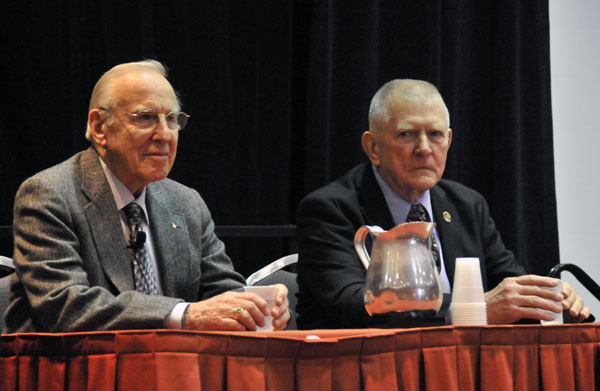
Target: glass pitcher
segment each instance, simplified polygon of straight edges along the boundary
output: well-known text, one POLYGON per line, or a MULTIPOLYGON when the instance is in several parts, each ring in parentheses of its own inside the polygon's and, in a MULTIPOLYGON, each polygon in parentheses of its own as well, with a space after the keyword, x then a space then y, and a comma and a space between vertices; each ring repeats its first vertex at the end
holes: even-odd
POLYGON ((398 225, 387 232, 377 226, 362 226, 357 231, 354 240, 355 248, 363 264, 367 270, 364 291, 364 299, 367 312, 371 315, 391 312, 420 311, 425 316, 437 314, 442 304, 443 297, 440 277, 431 252, 431 235, 436 223, 424 222, 409 222, 398 225), (370 232, 373 244, 370 258, 365 246, 365 238, 370 232))

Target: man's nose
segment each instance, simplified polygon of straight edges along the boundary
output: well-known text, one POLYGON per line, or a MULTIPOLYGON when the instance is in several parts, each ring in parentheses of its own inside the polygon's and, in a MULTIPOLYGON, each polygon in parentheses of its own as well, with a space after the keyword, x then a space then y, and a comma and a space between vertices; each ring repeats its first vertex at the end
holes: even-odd
POLYGON ((416 152, 427 155, 431 153, 431 148, 429 140, 426 132, 422 131, 424 132, 419 132, 418 136, 416 140, 416 146, 415 148, 416 152))
POLYGON ((160 115, 157 123, 153 133, 153 138, 156 140, 170 140, 174 135, 175 131, 171 130, 168 126, 164 115, 160 115))

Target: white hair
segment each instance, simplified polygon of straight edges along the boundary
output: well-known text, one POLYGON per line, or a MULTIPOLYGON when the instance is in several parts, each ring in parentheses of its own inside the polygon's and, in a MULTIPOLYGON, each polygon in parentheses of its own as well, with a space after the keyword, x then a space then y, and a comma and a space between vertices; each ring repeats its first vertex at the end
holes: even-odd
MULTIPOLYGON (((147 59, 145 60, 120 64, 115 66, 103 74, 97 82, 92 93, 89 106, 89 111, 95 108, 110 108, 116 106, 119 98, 114 92, 114 84, 112 83, 115 79, 124 74, 134 72, 155 72, 162 76, 166 79, 168 74, 167 68, 159 61, 147 59)), ((88 123, 85 136, 87 140, 92 141, 91 134, 91 130, 88 123)), ((181 107, 179 98, 176 93, 177 106, 181 107)), ((110 121, 110 116, 107 120, 110 121)))
POLYGON ((388 82, 381 87, 372 98, 369 111, 369 127, 371 131, 376 131, 382 127, 387 125, 391 116, 389 110, 390 103, 401 101, 429 103, 440 102, 445 109, 448 127, 450 123, 448 110, 439 92, 435 86, 427 81, 408 79, 396 79, 388 82))

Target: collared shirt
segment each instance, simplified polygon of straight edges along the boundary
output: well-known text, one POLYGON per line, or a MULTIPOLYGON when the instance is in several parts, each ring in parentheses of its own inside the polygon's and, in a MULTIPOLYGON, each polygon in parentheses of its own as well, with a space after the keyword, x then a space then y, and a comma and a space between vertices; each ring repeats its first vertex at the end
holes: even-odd
MULTIPOLYGON (((126 242, 129 240, 129 234, 126 217, 123 208, 133 201, 140 205, 144 212, 144 218, 142 224, 142 228, 146 235, 146 240, 145 244, 148 258, 153 268, 158 284, 159 295, 163 293, 161 285, 161 281, 159 269, 156 261, 155 248, 153 243, 152 234, 149 228, 149 220, 145 202, 146 190, 145 186, 136 199, 131 192, 125 185, 110 169, 103 160, 99 157, 100 162, 107 179, 118 209, 120 213, 123 232, 126 242)), ((183 314, 189 303, 178 303, 165 320, 165 327, 173 329, 181 329, 183 314)))
MULTIPOLYGON (((391 188, 378 172, 375 166, 371 165, 375 175, 375 177, 382 191, 388 207, 392 216, 393 221, 395 225, 405 223, 412 204, 404 199, 391 188)), ((440 277, 442 285, 442 289, 444 293, 450 293, 451 291, 448 277, 446 273, 443 258, 443 252, 442 245, 437 232, 437 228, 435 228, 433 234, 438 246, 441 266, 440 277)), ((416 203, 421 203, 426 209, 433 223, 435 221, 434 215, 432 210, 430 194, 428 189, 419 199, 416 203)))

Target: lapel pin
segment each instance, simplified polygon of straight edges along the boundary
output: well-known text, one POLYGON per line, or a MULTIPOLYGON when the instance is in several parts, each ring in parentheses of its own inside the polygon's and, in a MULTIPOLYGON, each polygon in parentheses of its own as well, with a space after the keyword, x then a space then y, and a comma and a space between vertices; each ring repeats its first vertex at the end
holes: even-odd
POLYGON ((450 221, 451 223, 452 218, 449 212, 448 211, 444 211, 443 213, 443 217, 445 221, 449 223, 450 221))
POLYGON ((171 222, 171 225, 172 229, 177 229, 177 225, 173 222, 171 222))

